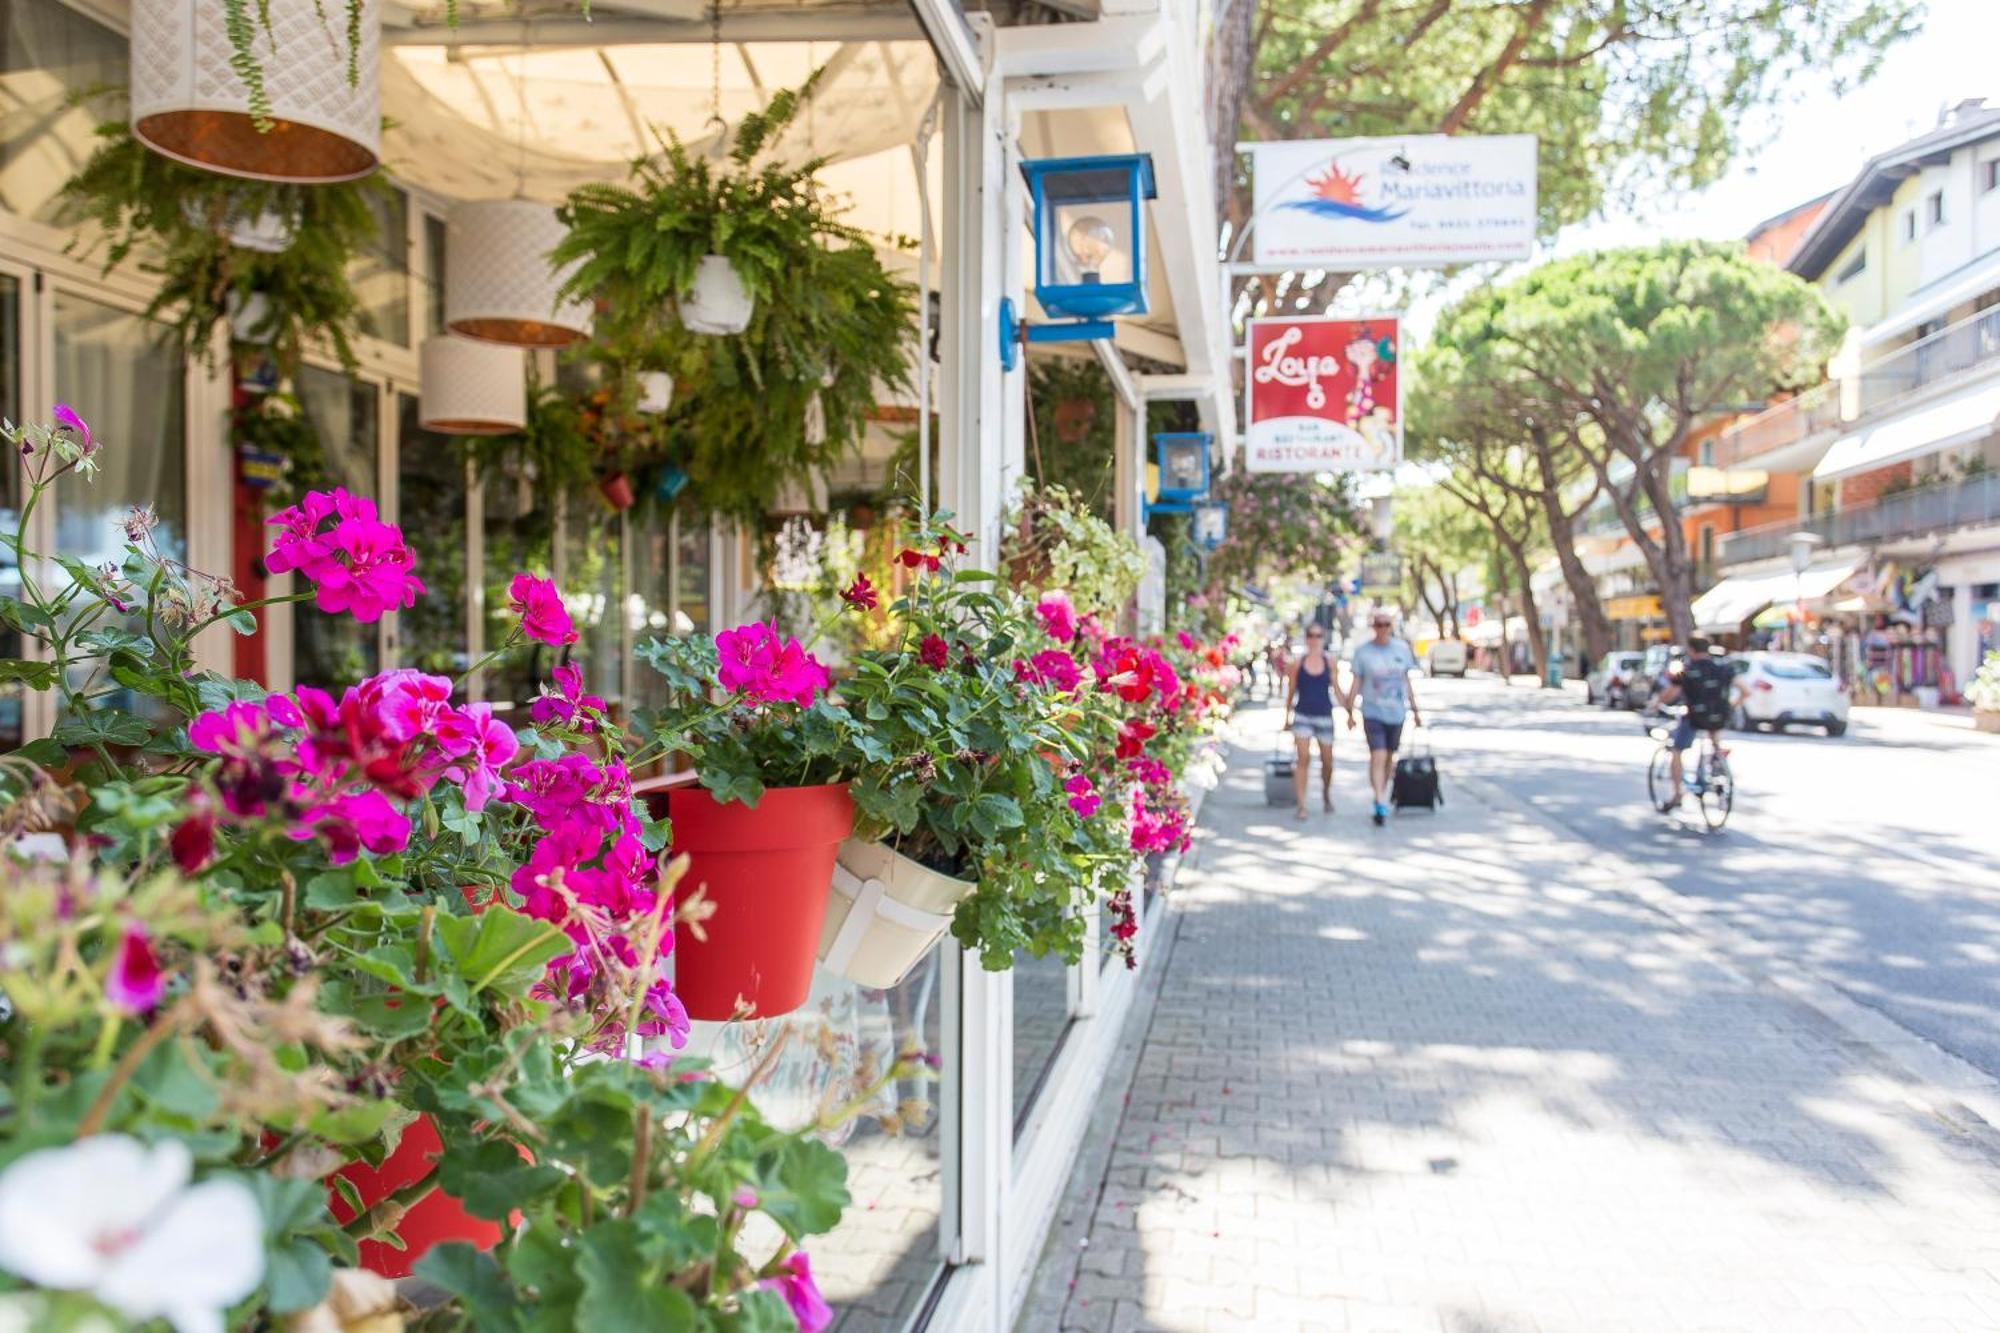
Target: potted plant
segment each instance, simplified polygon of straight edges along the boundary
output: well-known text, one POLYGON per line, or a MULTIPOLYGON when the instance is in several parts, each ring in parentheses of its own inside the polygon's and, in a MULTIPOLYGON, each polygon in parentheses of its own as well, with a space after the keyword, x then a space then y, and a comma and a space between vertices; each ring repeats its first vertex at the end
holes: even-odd
MULTIPOLYGON (((0 1260, 10 1311, 28 1326, 334 1324, 331 1305, 400 1328, 394 1292, 358 1267, 411 1272, 440 1295, 427 1323, 587 1325, 613 1307, 653 1325, 701 1330, 823 1328, 829 1319, 800 1243, 834 1226, 847 1199, 842 1161, 806 1128, 785 1134, 762 1123, 746 1096, 671 1054, 687 1030, 667 976, 687 866, 632 795, 626 742, 571 663, 531 706, 532 730, 518 734, 446 678, 393 669, 334 695, 305 684, 285 696, 196 667, 191 644, 210 625, 256 629, 225 583, 158 552, 149 513, 133 511, 123 562, 95 567, 30 549, 23 518, 0 541, 29 578, 9 614, 35 651, 3 669, 29 689, 53 692, 54 733, 0 757, 0 828, 64 830, 63 861, 0 857, 0 950, 9 960, 0 1035, 10 1088, 0 1127, 0 1260)), ((368 624, 425 594, 403 536, 363 496, 314 490, 273 520, 269 564, 298 574, 297 601, 368 624)), ((86 483, 102 447, 78 413, 59 407, 52 423, 3 430, 28 479, 27 512, 53 485, 86 483)), ((577 637, 553 585, 523 573, 508 588, 514 639, 566 646, 577 637)), ((906 1079, 923 1065, 908 1051, 883 1076, 906 1079)))
POLYGON ((875 248, 883 242, 841 221, 842 201, 814 183, 825 158, 779 161, 767 151, 807 105, 818 75, 800 89, 779 92, 765 110, 742 119, 720 164, 666 136, 659 155, 636 162, 628 183, 586 185, 573 192, 558 212, 568 231, 552 262, 578 265, 566 293, 599 302, 601 331, 615 349, 646 349, 632 364, 672 376, 675 399, 662 421, 682 452, 673 461, 696 481, 705 508, 756 520, 785 484, 825 471, 858 447, 868 417, 884 392, 908 386, 915 316, 912 288, 885 268, 875 248), (740 326, 734 337, 701 331, 740 326))
POLYGON ((689 1016, 702 1020, 776 1016, 794 1010, 807 999, 838 846, 852 829, 854 814, 845 765, 852 729, 850 716, 827 697, 832 675, 796 640, 761 622, 722 631, 712 640, 697 636, 659 638, 639 647, 638 656, 666 677, 672 702, 640 713, 639 726, 658 752, 687 756, 699 779, 658 789, 650 798, 672 818, 673 847, 691 857, 691 881, 703 901, 697 927, 676 943, 676 990, 689 1016))
POLYGON ((159 268, 159 279, 144 314, 166 325, 175 346, 185 355, 205 361, 215 352, 217 326, 229 326, 237 339, 269 344, 281 381, 294 375, 306 345, 323 337, 348 371, 356 366, 351 340, 360 330, 361 308, 349 280, 350 261, 374 242, 379 228, 373 203, 386 189, 378 172, 344 183, 303 185, 251 179, 201 170, 161 156, 135 138, 123 117, 99 126, 97 149, 64 187, 62 220, 68 225, 93 224, 96 232, 80 244, 84 254, 102 246, 107 273, 137 253, 159 268))
POLYGON ((1146 565, 1137 543, 1121 534, 1081 497, 1059 485, 1036 485, 1025 480, 1004 517, 1001 556, 1005 571, 1016 588, 1063 591, 1082 613, 1115 618, 1135 592, 1146 565))
POLYGON ((1974 710, 1974 720, 1976 729, 1987 732, 2000 733, 2000 649, 1988 653, 1967 691, 1967 698, 1974 710))

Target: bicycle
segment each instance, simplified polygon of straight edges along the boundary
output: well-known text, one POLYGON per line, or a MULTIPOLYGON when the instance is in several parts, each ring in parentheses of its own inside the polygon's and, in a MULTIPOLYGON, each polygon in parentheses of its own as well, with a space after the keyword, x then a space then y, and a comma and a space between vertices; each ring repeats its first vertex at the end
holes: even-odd
MULTIPOLYGON (((1697 757, 1691 775, 1687 772, 1684 759, 1683 779, 1687 792, 1696 797, 1705 824, 1712 831, 1720 830, 1725 824, 1733 807, 1734 779, 1728 761, 1728 748, 1716 744, 1712 731, 1699 731, 1697 757)), ((1670 743, 1672 725, 1686 710, 1664 710, 1660 712, 1670 718, 1667 725, 1648 725, 1648 734, 1660 743, 1653 756, 1648 771, 1648 796, 1657 811, 1666 813, 1676 794, 1672 789, 1672 749, 1670 743)))

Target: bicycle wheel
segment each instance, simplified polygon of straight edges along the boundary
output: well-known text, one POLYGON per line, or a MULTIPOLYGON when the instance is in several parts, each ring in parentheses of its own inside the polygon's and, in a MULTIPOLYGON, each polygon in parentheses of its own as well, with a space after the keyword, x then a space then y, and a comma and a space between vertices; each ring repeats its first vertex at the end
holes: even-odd
POLYGON ((1725 824, 1733 807, 1733 779, 1726 760, 1718 754, 1704 757, 1701 779, 1700 802, 1704 820, 1710 830, 1720 830, 1725 824))
POLYGON ((1648 779, 1649 798, 1655 809, 1664 812, 1675 794, 1671 773, 1671 750, 1662 744, 1656 751, 1649 766, 1648 779))

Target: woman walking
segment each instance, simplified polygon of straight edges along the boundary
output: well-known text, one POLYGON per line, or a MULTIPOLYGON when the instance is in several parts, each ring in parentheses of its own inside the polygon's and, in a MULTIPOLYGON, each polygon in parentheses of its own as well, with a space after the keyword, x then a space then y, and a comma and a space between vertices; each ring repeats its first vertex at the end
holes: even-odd
POLYGON ((1304 655, 1286 674, 1287 728, 1293 732, 1296 748, 1294 779, 1296 803, 1295 818, 1302 821, 1307 818, 1306 796, 1313 744, 1317 740, 1321 766, 1323 808, 1330 813, 1334 808, 1331 787, 1333 768, 1335 664, 1325 651, 1325 629, 1315 624, 1306 630, 1304 655))

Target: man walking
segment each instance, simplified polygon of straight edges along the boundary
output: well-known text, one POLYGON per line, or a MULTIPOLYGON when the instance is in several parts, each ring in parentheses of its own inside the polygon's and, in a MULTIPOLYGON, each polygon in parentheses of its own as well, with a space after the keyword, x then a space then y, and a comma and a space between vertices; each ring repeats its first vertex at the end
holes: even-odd
POLYGON ((1408 677, 1418 664, 1406 642, 1393 637, 1394 620, 1388 611, 1378 607, 1370 617, 1371 638, 1354 649, 1351 657, 1352 680, 1343 700, 1351 730, 1354 725, 1354 703, 1358 697, 1370 756, 1370 779, 1374 794, 1373 821, 1378 827, 1386 823, 1389 789, 1406 713, 1419 727, 1423 722, 1408 677))

